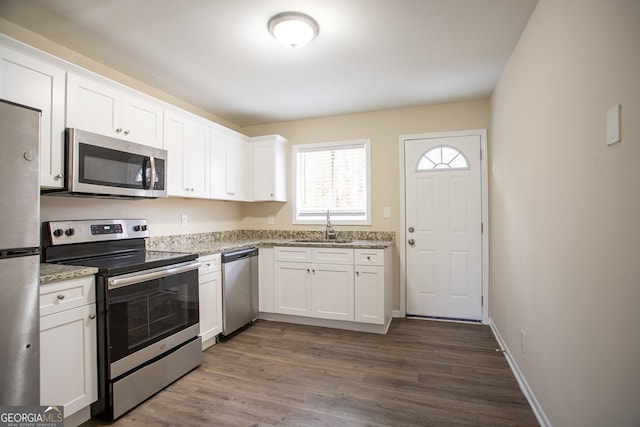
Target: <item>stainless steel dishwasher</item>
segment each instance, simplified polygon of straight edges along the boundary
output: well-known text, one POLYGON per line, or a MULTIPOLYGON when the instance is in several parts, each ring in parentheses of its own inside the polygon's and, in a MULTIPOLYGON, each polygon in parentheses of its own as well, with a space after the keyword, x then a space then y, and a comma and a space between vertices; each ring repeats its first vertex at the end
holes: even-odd
POLYGON ((221 253, 222 277, 223 325, 222 335, 227 336, 243 326, 257 319, 258 313, 258 248, 248 248, 221 253))

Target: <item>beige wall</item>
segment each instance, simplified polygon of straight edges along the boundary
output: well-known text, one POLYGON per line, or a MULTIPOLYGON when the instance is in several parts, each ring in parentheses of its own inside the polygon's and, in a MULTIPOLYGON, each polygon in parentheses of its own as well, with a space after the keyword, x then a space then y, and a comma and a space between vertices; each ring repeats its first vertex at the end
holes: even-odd
MULTIPOLYGON (((382 231, 395 231, 397 238, 400 233, 400 211, 399 136, 405 134, 489 128, 490 119, 489 100, 481 100, 420 107, 319 118, 269 124, 244 128, 243 132, 251 136, 277 133, 289 139, 288 150, 289 173, 291 170, 291 145, 367 138, 371 141, 372 209, 372 226, 336 226, 336 230, 347 229, 382 231), (383 207, 391 207, 391 218, 383 218, 383 207)), ((291 204, 271 203, 247 204, 244 209, 243 228, 254 229, 309 229, 314 227, 292 224, 291 204), (267 225, 267 215, 275 215, 275 225, 267 225)), ((399 309, 400 286, 399 281, 399 254, 396 246, 394 257, 394 308, 399 309)), ((324 228, 316 225, 316 229, 324 228)))
POLYGON ((492 96, 491 175, 491 317, 553 426, 640 426, 640 309, 640 83, 640 3, 636 0, 540 0, 492 96), (605 145, 605 111, 615 104, 622 104, 622 143, 609 147, 605 145), (520 350, 520 330, 526 332, 526 354, 520 350))

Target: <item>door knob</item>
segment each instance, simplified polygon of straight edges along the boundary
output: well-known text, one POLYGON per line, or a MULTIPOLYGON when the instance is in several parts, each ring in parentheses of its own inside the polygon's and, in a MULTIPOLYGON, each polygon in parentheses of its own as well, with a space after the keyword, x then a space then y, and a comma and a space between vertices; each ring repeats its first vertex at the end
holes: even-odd
POLYGON ((415 240, 413 239, 409 239, 408 242, 409 245, 413 245, 415 244, 415 240))

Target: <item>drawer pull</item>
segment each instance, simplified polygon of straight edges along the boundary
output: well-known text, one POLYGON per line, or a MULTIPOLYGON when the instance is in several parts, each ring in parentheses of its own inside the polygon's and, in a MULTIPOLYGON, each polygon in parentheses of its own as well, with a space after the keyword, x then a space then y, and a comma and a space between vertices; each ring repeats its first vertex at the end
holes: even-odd
POLYGON ((360 276, 360 272, 356 272, 356 276, 359 277, 360 276))
POLYGON ((370 256, 365 257, 368 258, 366 259, 370 261, 371 259, 371 257, 370 256))
POLYGON ((57 294, 57 299, 59 300, 63 300, 65 297, 65 295, 63 294, 59 294, 58 296, 57 294))

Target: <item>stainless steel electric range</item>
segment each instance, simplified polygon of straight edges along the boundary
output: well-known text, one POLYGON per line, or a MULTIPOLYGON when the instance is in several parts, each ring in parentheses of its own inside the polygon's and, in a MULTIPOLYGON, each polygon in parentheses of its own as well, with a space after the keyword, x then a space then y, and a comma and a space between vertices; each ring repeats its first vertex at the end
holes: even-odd
POLYGON ((198 261, 196 254, 145 250, 145 238, 149 237, 147 220, 139 219, 89 220, 55 221, 43 223, 43 262, 97 267, 96 284, 98 353, 98 401, 91 406, 92 416, 115 419, 199 365, 202 359, 199 331, 198 261))

